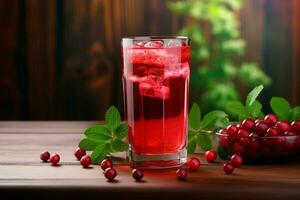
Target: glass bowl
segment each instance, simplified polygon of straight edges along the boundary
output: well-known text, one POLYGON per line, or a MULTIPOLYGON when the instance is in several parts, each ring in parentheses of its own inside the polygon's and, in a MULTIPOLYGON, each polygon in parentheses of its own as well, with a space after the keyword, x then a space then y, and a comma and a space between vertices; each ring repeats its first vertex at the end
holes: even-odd
POLYGON ((227 134, 222 133, 220 131, 216 133, 218 137, 218 144, 224 151, 225 155, 231 155, 235 153, 242 155, 246 163, 252 163, 281 162, 288 159, 296 157, 300 152, 300 135, 289 136, 261 137, 252 138, 250 137, 241 137, 237 136, 235 137, 231 137, 227 134))

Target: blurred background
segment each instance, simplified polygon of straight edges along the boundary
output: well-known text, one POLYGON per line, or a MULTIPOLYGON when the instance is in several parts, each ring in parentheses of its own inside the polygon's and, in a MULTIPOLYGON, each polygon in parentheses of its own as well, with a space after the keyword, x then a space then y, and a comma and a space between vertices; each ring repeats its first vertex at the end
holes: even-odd
POLYGON ((121 50, 120 41, 122 37, 142 35, 186 35, 192 38, 192 47, 191 102, 199 102, 203 111, 223 107, 226 101, 244 99, 246 94, 256 85, 261 84, 266 86, 260 98, 267 113, 270 96, 281 96, 287 98, 293 106, 300 105, 300 0, 190 0, 184 1, 150 0, 32 0, 0 0, 0 120, 79 120, 102 119, 107 108, 113 104, 122 110, 121 64, 121 50))

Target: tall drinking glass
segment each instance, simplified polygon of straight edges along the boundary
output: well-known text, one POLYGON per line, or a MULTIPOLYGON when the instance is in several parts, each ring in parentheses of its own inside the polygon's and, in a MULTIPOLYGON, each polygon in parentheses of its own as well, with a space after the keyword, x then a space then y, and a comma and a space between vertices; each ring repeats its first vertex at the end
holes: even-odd
POLYGON ((186 145, 187 141, 188 99, 189 94, 190 60, 190 40, 186 37, 131 37, 122 39, 123 69, 123 89, 125 118, 129 126, 129 131, 128 135, 129 143, 129 155, 131 166, 142 168, 168 168, 177 167, 186 162, 187 156, 186 145))

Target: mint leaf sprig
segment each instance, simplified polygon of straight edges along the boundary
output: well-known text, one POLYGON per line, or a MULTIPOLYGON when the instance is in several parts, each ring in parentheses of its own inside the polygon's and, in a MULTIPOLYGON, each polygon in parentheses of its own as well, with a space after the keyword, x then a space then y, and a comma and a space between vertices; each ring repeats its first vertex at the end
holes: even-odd
POLYGON ((247 96, 245 104, 239 101, 232 101, 227 103, 225 107, 226 111, 227 111, 232 115, 230 116, 237 117, 240 122, 246 118, 250 118, 254 119, 258 118, 262 118, 265 116, 261 109, 262 109, 262 105, 257 99, 258 96, 263 89, 263 85, 258 85, 260 86, 255 87, 247 96))
POLYGON ((188 137, 188 153, 194 153, 196 149, 197 145, 203 150, 209 150, 212 148, 212 144, 211 137, 210 133, 213 133, 214 130, 218 128, 222 128, 228 125, 229 122, 227 114, 223 111, 217 110, 212 111, 208 113, 201 119, 201 111, 199 105, 196 103, 194 103, 191 108, 189 115, 189 126, 188 137))
POLYGON ((300 106, 295 106, 297 107, 292 108, 289 102, 285 99, 281 97, 272 97, 270 101, 270 105, 273 112, 277 115, 280 120, 285 120, 291 122, 295 120, 300 119, 300 106))
POLYGON ((109 153, 113 153, 125 151, 128 149, 128 144, 121 140, 126 136, 128 132, 128 125, 124 123, 121 123, 121 117, 119 112, 117 108, 112 105, 107 111, 105 115, 105 119, 106 125, 94 125, 90 127, 85 130, 84 134, 86 138, 82 139, 79 144, 79 147, 84 149, 88 151, 92 151, 91 157, 94 164, 98 163, 104 159, 109 153))

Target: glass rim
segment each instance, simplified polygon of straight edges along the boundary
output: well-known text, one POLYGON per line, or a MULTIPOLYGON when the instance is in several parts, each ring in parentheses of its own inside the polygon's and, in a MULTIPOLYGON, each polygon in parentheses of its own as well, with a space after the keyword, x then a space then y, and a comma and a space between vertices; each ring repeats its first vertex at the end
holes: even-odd
POLYGON ((145 40, 150 41, 148 40, 152 41, 155 40, 172 39, 176 39, 185 41, 187 40, 189 41, 190 39, 186 36, 131 36, 129 37, 124 37, 123 36, 122 41, 141 41, 145 40))

